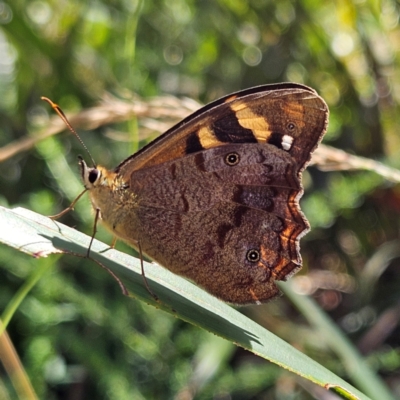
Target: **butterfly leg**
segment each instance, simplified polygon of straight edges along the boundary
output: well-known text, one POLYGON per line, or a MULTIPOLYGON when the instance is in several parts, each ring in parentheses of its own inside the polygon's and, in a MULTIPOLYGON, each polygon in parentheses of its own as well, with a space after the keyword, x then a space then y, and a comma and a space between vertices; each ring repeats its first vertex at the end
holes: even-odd
MULTIPOLYGON (((107 267, 99 261, 90 256, 90 252, 95 236, 97 232, 97 224, 99 219, 100 213, 100 209, 97 208, 96 211, 94 223, 92 236, 89 244, 86 256, 87 258, 92 260, 95 262, 104 269, 116 280, 119 285, 121 289, 123 294, 128 296, 129 294, 128 290, 117 275, 107 267)), ((116 237, 113 243, 114 245, 116 241, 116 237)))
POLYGON ((87 189, 84 190, 84 191, 80 193, 70 205, 65 209, 59 213, 48 217, 54 220, 58 219, 70 211, 74 209, 75 205, 80 198, 87 192, 87 189))
POLYGON ((140 241, 138 241, 138 247, 140 258, 141 271, 145 286, 147 290, 154 299, 156 302, 160 302, 160 301, 157 295, 154 294, 149 285, 147 279, 145 275, 143 259, 143 256, 142 249, 140 241))

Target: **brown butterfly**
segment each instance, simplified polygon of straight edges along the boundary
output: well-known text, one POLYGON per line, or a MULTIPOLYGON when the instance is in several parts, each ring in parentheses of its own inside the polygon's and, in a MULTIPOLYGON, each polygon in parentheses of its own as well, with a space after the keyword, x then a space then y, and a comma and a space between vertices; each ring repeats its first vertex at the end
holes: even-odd
POLYGON ((230 303, 243 304, 264 302, 280 293, 274 280, 285 280, 300 269, 299 239, 309 230, 309 225, 298 205, 302 194, 301 175, 326 130, 328 118, 328 107, 313 89, 298 84, 284 83, 255 87, 229 95, 207 105, 182 121, 137 153, 128 158, 112 171, 100 166, 90 168, 82 159, 80 163, 82 178, 94 208, 105 225, 113 234, 175 273, 190 279, 217 297, 230 303))

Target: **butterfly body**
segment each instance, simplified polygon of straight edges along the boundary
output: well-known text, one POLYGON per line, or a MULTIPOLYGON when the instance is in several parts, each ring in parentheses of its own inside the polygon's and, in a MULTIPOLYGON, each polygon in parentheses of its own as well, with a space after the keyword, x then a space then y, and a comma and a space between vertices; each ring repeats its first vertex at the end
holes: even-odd
POLYGON ((143 252, 173 272, 191 279, 215 296, 232 303, 245 304, 265 301, 280 293, 274 281, 285 280, 302 266, 298 241, 310 228, 297 203, 302 194, 301 173, 326 129, 327 111, 325 103, 312 89, 293 84, 285 84, 282 88, 268 86, 237 93, 212 103, 182 122, 137 154, 124 161, 113 172, 101 167, 90 168, 81 160, 82 177, 94 208, 99 210, 102 221, 116 236, 136 248, 139 242, 143 252))

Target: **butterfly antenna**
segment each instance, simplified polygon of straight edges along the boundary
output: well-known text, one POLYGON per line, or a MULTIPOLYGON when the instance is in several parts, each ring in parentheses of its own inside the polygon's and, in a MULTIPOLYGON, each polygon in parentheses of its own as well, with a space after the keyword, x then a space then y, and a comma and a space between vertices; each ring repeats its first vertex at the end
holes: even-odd
POLYGON ((89 156, 92 162, 94 168, 96 168, 96 164, 92 156, 87 147, 82 140, 76 131, 72 126, 68 120, 66 116, 62 110, 58 105, 48 98, 43 96, 42 95, 41 99, 49 103, 51 106, 59 116, 66 125, 71 132, 79 141, 89 156))

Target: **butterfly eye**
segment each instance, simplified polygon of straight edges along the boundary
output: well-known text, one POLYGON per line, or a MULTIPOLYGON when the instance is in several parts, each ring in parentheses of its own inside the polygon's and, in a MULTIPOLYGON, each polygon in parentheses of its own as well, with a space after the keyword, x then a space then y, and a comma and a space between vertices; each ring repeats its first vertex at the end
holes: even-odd
POLYGON ((225 159, 225 163, 230 166, 233 166, 239 163, 240 159, 239 154, 235 152, 234 152, 226 155, 225 159))
POLYGON ((94 169, 91 170, 88 175, 88 181, 93 185, 100 176, 100 172, 99 170, 94 168, 94 169))
POLYGON ((256 249, 252 249, 247 252, 246 259, 250 262, 254 263, 259 261, 260 259, 260 252, 256 249))
POLYGON ((296 124, 292 122, 289 122, 287 125, 287 129, 290 131, 294 131, 296 128, 296 124))

